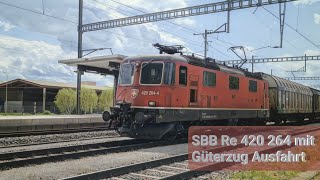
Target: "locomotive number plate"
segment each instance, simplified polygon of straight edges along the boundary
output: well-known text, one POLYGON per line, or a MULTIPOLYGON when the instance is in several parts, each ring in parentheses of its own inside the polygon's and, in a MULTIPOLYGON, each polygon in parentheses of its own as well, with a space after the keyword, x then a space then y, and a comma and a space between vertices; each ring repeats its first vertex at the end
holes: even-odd
POLYGON ((159 91, 142 91, 141 94, 147 96, 156 96, 160 95, 159 91))

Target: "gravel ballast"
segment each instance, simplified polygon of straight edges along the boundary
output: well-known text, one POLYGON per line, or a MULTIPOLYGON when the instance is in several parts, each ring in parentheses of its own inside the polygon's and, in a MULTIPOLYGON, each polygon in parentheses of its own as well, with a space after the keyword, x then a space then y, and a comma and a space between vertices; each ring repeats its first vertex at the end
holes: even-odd
POLYGON ((57 143, 45 144, 29 146, 15 147, 6 148, 2 148, 0 149, 0 153, 5 153, 21 151, 32 150, 44 149, 71 146, 84 145, 88 144, 101 143, 115 141, 119 141, 131 139, 133 138, 123 137, 105 137, 107 138, 98 139, 80 140, 76 140, 74 141, 57 143))
POLYGON ((117 132, 113 130, 105 130, 107 131, 102 131, 82 132, 74 133, 60 134, 40 135, 32 136, 14 137, 10 137, 0 138, 0 146, 4 147, 7 146, 14 145, 29 144, 33 144, 49 142, 62 141, 70 140, 74 140, 82 138, 88 138, 104 136, 118 136, 117 132))
POLYGON ((133 164, 137 163, 166 157, 187 152, 187 144, 178 144, 180 145, 175 145, 143 149, 136 151, 119 153, 115 153, 86 158, 79 159, 60 162, 54 163, 50 163, 39 165, 18 168, 7 170, 0 172, 1 179, 57 179, 96 171, 116 167, 133 164))

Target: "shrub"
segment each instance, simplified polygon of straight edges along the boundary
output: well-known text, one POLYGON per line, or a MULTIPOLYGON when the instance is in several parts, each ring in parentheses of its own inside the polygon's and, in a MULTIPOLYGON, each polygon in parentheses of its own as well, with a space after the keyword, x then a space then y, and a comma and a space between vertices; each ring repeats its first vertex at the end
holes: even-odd
POLYGON ((108 110, 113 104, 113 98, 114 94, 113 93, 113 89, 110 89, 106 90, 102 91, 102 92, 99 97, 99 109, 105 111, 103 110, 108 110))
POLYGON ((85 115, 87 113, 92 113, 95 108, 97 107, 98 103, 98 97, 95 90, 91 89, 84 88, 82 89, 81 90, 81 98, 80 107, 82 111, 84 111, 85 115))
POLYGON ((58 94, 56 95, 54 103, 61 113, 66 114, 71 114, 74 110, 76 106, 76 91, 71 89, 64 89, 66 88, 59 90, 58 94))

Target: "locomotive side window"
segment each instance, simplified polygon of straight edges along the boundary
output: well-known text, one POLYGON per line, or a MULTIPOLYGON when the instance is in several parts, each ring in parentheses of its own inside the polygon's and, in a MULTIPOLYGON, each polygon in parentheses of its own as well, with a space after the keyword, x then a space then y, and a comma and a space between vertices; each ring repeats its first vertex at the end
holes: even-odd
POLYGON ((175 82, 175 64, 170 62, 166 62, 168 63, 165 63, 164 76, 164 84, 171 85, 173 85, 175 82))
POLYGON ((249 80, 249 91, 252 92, 257 92, 257 82, 252 80, 249 80))
POLYGON ((238 77, 230 76, 229 77, 229 89, 239 89, 239 78, 238 77))
POLYGON ((133 81, 133 78, 134 66, 130 64, 123 64, 121 67, 119 78, 119 84, 124 85, 131 85, 133 81))
POLYGON ((180 65, 179 72, 179 84, 182 85, 187 85, 187 67, 181 66, 180 65))
POLYGON ((212 87, 216 86, 216 74, 211 72, 204 71, 203 74, 203 85, 206 86, 212 87))

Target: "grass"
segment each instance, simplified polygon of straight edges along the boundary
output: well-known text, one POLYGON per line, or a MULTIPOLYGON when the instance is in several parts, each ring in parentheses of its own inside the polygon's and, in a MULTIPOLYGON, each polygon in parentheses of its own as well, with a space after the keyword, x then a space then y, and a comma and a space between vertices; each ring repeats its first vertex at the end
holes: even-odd
POLYGON ((31 115, 33 114, 27 113, 0 113, 0 116, 24 116, 31 115))
POLYGON ((242 179, 259 180, 288 180, 296 176, 300 172, 292 171, 244 171, 240 172, 234 173, 232 179, 242 179))
POLYGON ((38 114, 24 113, 0 113, 0 116, 23 116, 38 115, 51 115, 55 114, 50 112, 46 111, 45 112, 37 113, 38 114))

